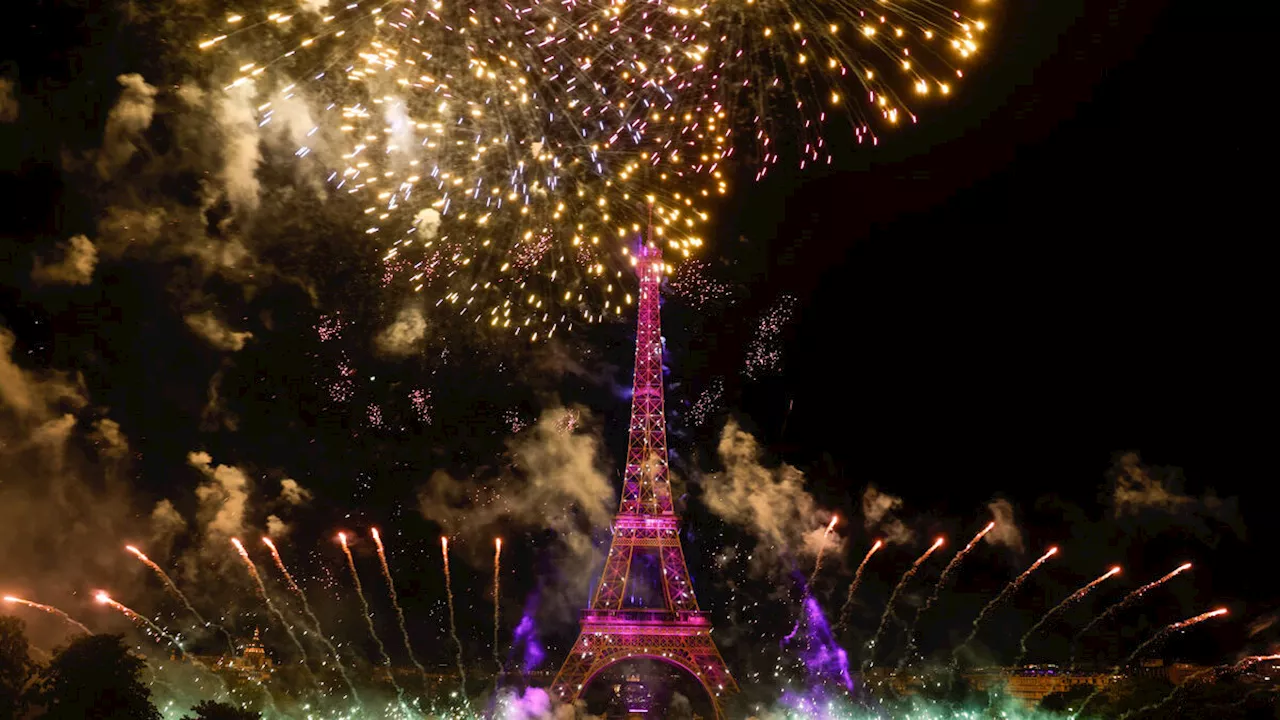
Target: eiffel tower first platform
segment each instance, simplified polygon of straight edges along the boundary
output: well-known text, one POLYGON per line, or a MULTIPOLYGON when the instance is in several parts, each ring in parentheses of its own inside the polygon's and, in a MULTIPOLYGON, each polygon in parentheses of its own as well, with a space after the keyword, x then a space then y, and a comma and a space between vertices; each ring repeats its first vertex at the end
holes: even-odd
POLYGON ((664 269, 660 250, 649 239, 637 252, 637 271, 640 277, 638 324, 628 450, 620 508, 612 525, 613 540, 590 608, 580 612, 580 635, 552 684, 552 692, 565 703, 575 701, 593 678, 606 668, 629 659, 654 659, 679 667, 697 679, 709 694, 717 718, 724 718, 724 701, 739 690, 711 637, 711 617, 699 609, 682 550, 679 518, 675 515, 669 479, 664 404, 659 296, 664 269), (647 602, 652 607, 635 607, 628 590, 633 580, 633 559, 645 554, 656 556, 660 570, 661 599, 647 602))

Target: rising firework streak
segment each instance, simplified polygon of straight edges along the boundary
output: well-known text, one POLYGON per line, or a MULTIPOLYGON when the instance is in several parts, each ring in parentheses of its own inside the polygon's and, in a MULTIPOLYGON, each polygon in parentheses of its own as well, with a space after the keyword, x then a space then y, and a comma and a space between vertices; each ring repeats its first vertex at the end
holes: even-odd
MULTIPOLYGON (((383 642, 377 632, 373 622, 372 612, 369 605, 351 552, 348 545, 346 534, 340 531, 337 536, 347 562, 364 614, 368 630, 378 649, 382 666, 391 668, 391 662, 383 642)), ((397 691, 398 702, 403 711, 405 707, 404 694, 403 688, 397 682, 393 673, 388 673, 393 688, 397 691)))
POLYGON ((883 540, 876 540, 856 569, 853 579, 847 592, 846 601, 842 607, 839 620, 835 628, 837 632, 847 624, 851 611, 855 593, 861 582, 864 570, 872 555, 883 547, 883 540))
POLYGON ((92 634, 91 630, 65 612, 55 607, 12 596, 7 595, 3 597, 4 602, 8 603, 24 605, 53 615, 76 627, 83 632, 87 634, 92 634))
POLYGON ((999 605, 1001 601, 1015 592, 1026 580, 1037 569, 1059 552, 1056 546, 1051 548, 1022 573, 1012 581, 993 599, 985 606, 973 622, 971 632, 961 644, 957 646, 953 652, 953 662, 958 661, 959 654, 975 639, 982 622, 993 609, 999 605))
POLYGON ((993 520, 976 534, 952 559, 945 567, 931 594, 917 612, 907 631, 906 649, 899 664, 899 670, 911 660, 915 647, 915 631, 920 619, 937 599, 941 591, 947 584, 951 577, 956 571, 965 557, 969 554, 979 541, 995 528, 996 524, 993 520))
POLYGON ((1122 568, 1115 566, 1102 575, 1083 586, 1069 596, 1042 616, 1040 620, 1029 629, 1022 637, 1020 641, 1020 653, 1014 665, 1020 665, 1027 652, 1027 641, 1052 618, 1084 597, 1104 581, 1120 573, 1122 568))
POLYGON ((403 610, 400 604, 398 596, 388 563, 384 546, 377 528, 372 528, 371 533, 374 540, 384 577, 387 583, 391 600, 396 613, 403 640, 410 659, 423 677, 424 683, 427 682, 426 670, 417 659, 412 648, 403 610))
POLYGON ((467 680, 463 661, 463 649, 456 628, 455 610, 453 594, 449 558, 449 545, 447 536, 442 536, 441 541, 444 572, 445 576, 451 636, 456 647, 456 659, 461 683, 462 697, 467 698, 466 687, 467 680))
POLYGON ((932 545, 919 557, 903 575, 890 595, 876 632, 868 646, 867 657, 864 661, 864 670, 873 664, 876 647, 888 623, 895 601, 902 590, 916 573, 921 565, 939 548, 944 544, 944 538, 938 537, 932 545))

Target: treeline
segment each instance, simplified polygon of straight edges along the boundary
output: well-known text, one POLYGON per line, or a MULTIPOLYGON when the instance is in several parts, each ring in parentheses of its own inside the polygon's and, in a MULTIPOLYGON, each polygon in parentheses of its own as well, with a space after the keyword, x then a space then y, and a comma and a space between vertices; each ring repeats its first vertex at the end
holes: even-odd
MULTIPOLYGON (((161 720, 161 715, 153 703, 150 689, 143 681, 147 660, 128 649, 121 635, 80 635, 66 645, 55 650, 47 663, 37 663, 31 657, 31 650, 22 620, 0 615, 0 720, 161 720)), ((222 703, 204 701, 190 709, 184 720, 261 720, 260 714, 222 703)))

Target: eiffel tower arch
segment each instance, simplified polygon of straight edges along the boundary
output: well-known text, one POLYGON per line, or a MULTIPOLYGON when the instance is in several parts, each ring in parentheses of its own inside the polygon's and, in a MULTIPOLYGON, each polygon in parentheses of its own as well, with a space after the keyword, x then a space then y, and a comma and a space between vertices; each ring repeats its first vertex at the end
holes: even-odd
POLYGON ((622 661, 651 658, 680 668, 698 680, 707 693, 718 719, 724 717, 724 702, 739 689, 713 641, 710 616, 699 609, 683 553, 669 480, 664 405, 659 294, 664 268, 660 252, 651 239, 637 251, 637 271, 640 277, 635 365, 627 457, 620 507, 612 526, 613 540, 590 607, 580 613, 580 634, 552 684, 552 693, 564 702, 573 702, 597 674, 622 661), (636 561, 643 556, 657 556, 660 597, 649 597, 641 608, 635 600, 636 561))

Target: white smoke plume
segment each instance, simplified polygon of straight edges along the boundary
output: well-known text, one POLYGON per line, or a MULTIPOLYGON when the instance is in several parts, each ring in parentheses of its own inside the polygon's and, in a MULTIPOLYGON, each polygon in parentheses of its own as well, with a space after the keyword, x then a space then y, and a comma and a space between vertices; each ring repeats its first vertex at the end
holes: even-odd
POLYGON ((1014 508, 1008 500, 999 498, 988 503, 988 508, 992 514, 992 518, 996 525, 985 537, 986 542, 996 545, 1003 545, 1020 554, 1024 552, 1025 548, 1022 535, 1016 523, 1014 508))
MULTIPOLYGON (((797 469, 784 464, 777 468, 766 468, 760 462, 761 450, 755 438, 730 419, 723 429, 717 451, 725 470, 702 478, 703 500, 711 511, 729 522, 745 527, 756 537, 758 544, 753 553, 753 568, 759 572, 769 572, 779 568, 778 560, 797 554, 816 554, 824 539, 825 524, 831 516, 820 509, 807 489, 804 475, 797 469)), ((838 541, 833 535, 825 538, 829 546, 838 541)))
POLYGON ((141 75, 132 73, 118 76, 117 80, 124 88, 118 101, 108 114, 102 146, 97 159, 97 169, 101 177, 109 178, 129 161, 137 150, 137 144, 141 135, 151 124, 155 110, 156 88, 146 83, 141 75))
POLYGON ((287 535, 290 529, 288 525, 276 515, 272 514, 267 516, 266 523, 268 536, 274 539, 280 539, 287 535))
POLYGON ((298 0, 300 8, 304 11, 316 14, 323 14, 329 8, 329 0, 298 0))
POLYGON ((20 104, 16 92, 16 84, 9 78, 0 78, 0 123, 12 123, 17 121, 20 115, 20 104))
POLYGON ((100 455, 105 458, 119 459, 127 455, 129 451, 128 443, 118 423, 108 418, 101 418, 93 423, 93 431, 91 438, 97 448, 100 455))
POLYGON ((404 356, 412 354, 426 335, 427 327, 426 317, 420 308, 413 307, 402 309, 395 321, 376 337, 375 342, 376 346, 382 353, 393 356, 404 356))
POLYGON ((177 510, 171 501, 166 498, 157 502, 153 509, 150 517, 151 535, 151 544, 168 546, 172 539, 184 531, 187 526, 187 522, 177 510))
POLYGON ((910 542, 914 535, 913 531, 900 520, 895 513, 903 504, 902 499, 880 491, 873 485, 869 485, 864 491, 862 499, 862 507, 865 528, 870 532, 882 535, 886 542, 897 544, 904 544, 910 542))
POLYGON ((232 330, 225 325, 210 311, 204 312, 185 316, 184 321, 192 331, 216 349, 233 352, 243 349, 246 341, 254 336, 248 331, 238 332, 232 330))
POLYGON ((1115 477, 1114 500, 1114 512, 1117 517, 1145 509, 1158 509, 1170 512, 1176 512, 1196 503, 1197 499, 1181 494, 1177 489, 1166 486, 1165 482, 1154 477, 1142 463, 1137 453, 1130 452, 1120 455, 1112 470, 1115 477))
POLYGON ((259 207, 261 186, 256 172, 262 160, 258 120, 254 104, 255 90, 251 81, 224 95, 218 102, 215 113, 223 134, 223 164, 220 176, 228 198, 233 208, 240 212, 252 211, 259 207))
POLYGON ((250 496, 251 484, 247 475, 239 468, 223 465, 214 466, 211 455, 204 452, 190 452, 188 456, 188 463, 202 473, 206 479, 195 490, 199 504, 198 517, 206 538, 212 542, 223 542, 243 532, 245 528, 245 520, 250 496))
MULTIPOLYGON (((559 620, 573 619, 589 589, 591 574, 603 557, 592 541, 591 530, 609 525, 616 502, 615 489, 599 467, 601 443, 590 421, 586 408, 574 408, 579 417, 573 433, 564 432, 566 408, 544 410, 537 423, 507 441, 511 464, 497 479, 465 483, 439 471, 419 493, 420 509, 426 518, 440 524, 448 535, 462 537, 470 547, 491 548, 492 538, 509 528, 550 530, 555 536, 563 580, 555 587, 545 587, 540 612, 556 614, 559 620)), ((482 563, 488 557, 476 557, 482 563)))
POLYGON ((87 403, 82 382, 78 378, 74 380, 63 372, 29 372, 19 367, 11 358, 16 339, 7 328, 0 327, 0 405, 19 418, 43 422, 49 420, 59 406, 78 410, 87 403))
POLYGON ((91 282, 97 262, 97 249, 92 241, 81 233, 71 237, 64 243, 58 243, 58 260, 48 264, 37 257, 32 272, 32 280, 40 284, 56 284, 85 285, 91 282))
POLYGON ((416 233, 424 240, 432 240, 437 237, 441 223, 441 214, 433 208, 425 208, 415 215, 413 223, 416 229, 416 233))
POLYGON ((290 505, 295 506, 305 504, 313 498, 312 493, 294 480, 289 478, 285 478, 281 480, 281 487, 280 500, 290 505))

